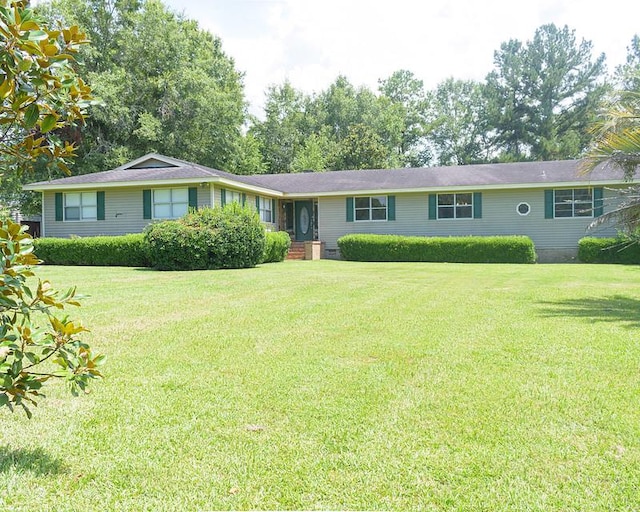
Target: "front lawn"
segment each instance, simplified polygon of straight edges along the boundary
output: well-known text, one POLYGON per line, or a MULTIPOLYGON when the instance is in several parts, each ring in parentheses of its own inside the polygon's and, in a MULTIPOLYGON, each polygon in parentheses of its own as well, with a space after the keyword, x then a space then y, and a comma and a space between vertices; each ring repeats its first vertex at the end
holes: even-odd
POLYGON ((56 384, 29 419, 0 410, 0 510, 78 510, 352 509, 409 510, 636 510, 640 499, 640 268, 602 265, 484 265, 364 263, 313 261, 272 264, 245 270, 173 273, 121 268, 44 267, 38 272, 60 288, 74 284, 88 296, 82 308, 70 311, 92 330, 87 339, 108 357, 105 380, 97 383, 88 397, 71 398, 56 384))

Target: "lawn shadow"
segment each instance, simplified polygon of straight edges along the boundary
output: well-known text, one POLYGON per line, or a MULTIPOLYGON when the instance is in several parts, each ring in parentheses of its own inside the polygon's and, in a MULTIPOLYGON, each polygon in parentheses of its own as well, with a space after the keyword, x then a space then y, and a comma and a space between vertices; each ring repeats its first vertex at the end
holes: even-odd
POLYGON ((543 305, 542 315, 548 317, 565 317, 569 316, 588 319, 600 322, 618 322, 630 328, 635 328, 640 327, 640 299, 619 295, 607 297, 590 298, 578 299, 570 299, 553 302, 545 302, 539 303, 543 305))
POLYGON ((64 471, 64 465, 61 460, 52 457, 41 448, 29 449, 12 449, 7 446, 2 446, 0 449, 0 473, 5 473, 12 469, 21 472, 30 472, 39 475, 51 475, 58 474, 64 471))

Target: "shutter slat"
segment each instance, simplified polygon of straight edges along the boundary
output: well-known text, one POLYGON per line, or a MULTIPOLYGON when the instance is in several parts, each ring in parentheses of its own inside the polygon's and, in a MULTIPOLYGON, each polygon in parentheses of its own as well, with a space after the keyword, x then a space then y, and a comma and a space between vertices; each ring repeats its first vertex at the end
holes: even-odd
POLYGON ((429 220, 436 220, 437 218, 437 198, 436 194, 429 194, 428 199, 428 207, 429 211, 428 216, 429 220))
POLYGON ((105 220, 105 192, 103 191, 99 191, 96 193, 97 205, 97 220, 105 220))
POLYGON ((347 197, 346 200, 346 221, 349 222, 353 222, 354 220, 354 198, 352 197, 347 197))
POLYGON ((58 221, 63 221, 63 194, 59 192, 55 194, 55 220, 58 221))
POLYGON ((222 188, 220 190, 220 201, 221 207, 224 207, 226 204, 226 189, 222 188))
POLYGON ((476 219, 481 219, 482 217, 482 194, 479 192, 477 192, 473 194, 473 217, 476 219))
POLYGON ((544 191, 545 215, 545 219, 554 219, 554 194, 552 189, 548 189, 544 191))
POLYGON ((594 209, 594 217, 598 217, 603 215, 604 211, 603 191, 603 187, 597 187, 593 189, 594 209))
POLYGON ((387 199, 387 219, 390 221, 394 221, 396 220, 395 209, 395 196, 388 196, 387 199))
POLYGON ((146 188, 143 192, 143 219, 152 219, 152 205, 151 190, 146 188))

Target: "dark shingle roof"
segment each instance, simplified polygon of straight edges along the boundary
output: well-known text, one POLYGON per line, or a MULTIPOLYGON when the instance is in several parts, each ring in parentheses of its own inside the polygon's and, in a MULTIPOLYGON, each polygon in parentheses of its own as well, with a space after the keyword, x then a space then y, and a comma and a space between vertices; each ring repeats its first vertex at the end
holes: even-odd
POLYGON ((482 186, 537 186, 556 183, 603 182, 615 183, 622 179, 622 171, 612 167, 601 166, 587 176, 579 173, 580 162, 576 160, 472 165, 441 167, 338 171, 317 173, 278 174, 245 176, 233 174, 180 160, 171 159, 175 166, 168 163, 166 167, 130 167, 30 184, 28 188, 37 190, 39 186, 71 187, 78 185, 123 184, 141 182, 182 181, 187 182, 229 180, 250 186, 263 188, 288 194, 325 194, 362 191, 394 191, 433 188, 437 189, 482 186))
POLYGON ((389 170, 364 170, 251 176, 254 185, 269 187, 287 193, 318 193, 345 192, 364 190, 394 190, 482 186, 529 185, 597 181, 605 181, 614 182, 622 179, 622 172, 616 169, 599 167, 589 175, 579 174, 579 161, 552 161, 550 162, 538 162, 491 164, 421 168, 405 168, 389 170))
POLYGON ((233 179, 238 178, 234 175, 195 164, 185 163, 184 165, 176 166, 138 168, 120 168, 112 170, 82 175, 77 175, 50 181, 44 181, 31 184, 31 186, 46 185, 66 185, 118 183, 153 181, 174 180, 191 180, 208 179, 218 177, 233 179))

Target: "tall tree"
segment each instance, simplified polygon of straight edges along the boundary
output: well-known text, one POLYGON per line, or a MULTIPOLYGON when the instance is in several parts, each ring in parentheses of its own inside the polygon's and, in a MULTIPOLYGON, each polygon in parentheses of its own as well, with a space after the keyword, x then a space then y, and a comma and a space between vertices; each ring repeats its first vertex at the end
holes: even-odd
POLYGON ((306 138, 302 147, 296 154, 292 163, 292 172, 313 171, 322 171, 330 169, 335 169, 338 156, 339 145, 326 134, 327 130, 322 129, 320 133, 313 133, 306 138))
POLYGON ((450 78, 436 86, 431 103, 431 123, 427 138, 433 149, 435 164, 443 166, 452 165, 460 165, 486 162, 491 159, 492 150, 486 116, 486 102, 482 84, 478 82, 457 80, 450 78))
POLYGON ((305 139, 309 134, 303 131, 306 99, 304 95, 294 87, 286 80, 282 85, 273 85, 269 87, 266 94, 265 113, 266 118, 263 122, 255 121, 250 132, 259 142, 266 167, 270 173, 288 173, 293 171, 292 166, 297 153, 303 147, 305 139))
POLYGON ((606 90, 602 82, 605 71, 604 54, 592 59, 592 43, 584 40, 578 43, 574 31, 565 26, 561 29, 550 23, 537 29, 533 39, 525 43, 515 40, 504 43, 494 56, 495 69, 487 77, 487 96, 489 103, 489 121, 495 130, 495 140, 501 159, 512 160, 550 160, 576 157, 588 143, 587 128, 593 121, 596 108, 606 90))
POLYGON ((338 159, 338 169, 352 170, 356 169, 376 169, 388 167, 389 157, 389 150, 384 144, 379 135, 368 125, 359 123, 349 126, 347 135, 340 143, 338 159))
POLYGON ((640 36, 636 35, 632 38, 631 45, 627 47, 627 55, 625 64, 617 68, 616 73, 616 77, 621 89, 627 91, 640 90, 640 36))
POLYGON ((172 156, 196 161, 213 167, 229 170, 243 160, 236 154, 243 146, 241 129, 246 114, 241 73, 236 70, 233 60, 224 53, 220 39, 199 28, 196 22, 175 14, 158 0, 56 0, 51 8, 56 15, 76 22, 87 30, 96 48, 85 55, 85 65, 80 71, 89 77, 98 96, 103 99, 103 106, 93 108, 82 137, 80 152, 82 173, 110 168, 147 152, 159 152, 172 156))
POLYGON ((327 90, 321 92, 314 101, 316 105, 315 110, 318 121, 329 128, 330 134, 334 139, 339 141, 343 139, 347 136, 350 126, 355 124, 361 121, 362 111, 358 109, 357 93, 356 88, 350 83, 346 77, 341 75, 329 86, 327 90))
POLYGON ((423 81, 416 78, 412 72, 407 70, 398 70, 385 80, 379 80, 379 92, 390 101, 392 106, 400 110, 396 117, 401 120, 399 140, 393 150, 397 153, 401 166, 421 167, 429 162, 431 155, 424 143, 424 139, 428 126, 427 117, 429 105, 429 101, 425 91, 423 81))
POLYGON ((259 143, 268 172, 278 173, 297 172, 304 170, 322 171, 349 168, 396 167, 404 164, 397 149, 402 144, 403 114, 401 107, 384 96, 379 96, 366 87, 355 88, 344 76, 340 76, 327 89, 311 97, 303 94, 287 82, 268 88, 265 110, 265 120, 255 122, 249 131, 259 143), (351 156, 350 151, 357 152, 351 156))

